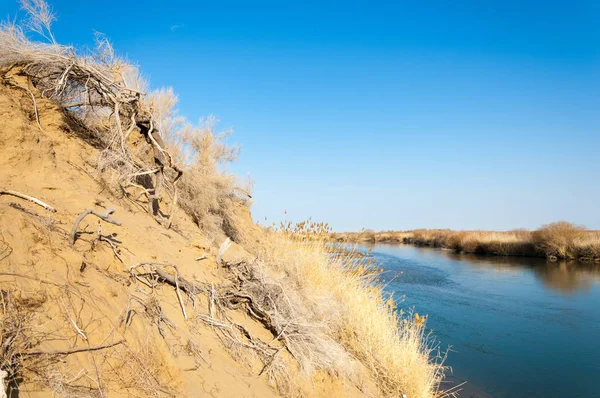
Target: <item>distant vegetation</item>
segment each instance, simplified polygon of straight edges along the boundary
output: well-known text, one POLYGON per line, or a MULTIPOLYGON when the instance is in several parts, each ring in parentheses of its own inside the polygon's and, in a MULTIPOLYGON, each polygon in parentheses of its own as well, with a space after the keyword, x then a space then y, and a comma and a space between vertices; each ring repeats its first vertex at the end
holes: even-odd
POLYGON ((543 257, 551 259, 574 259, 582 261, 593 261, 600 262, 600 231, 591 231, 582 226, 576 225, 563 221, 545 225, 534 231, 523 230, 501 231, 457 231, 446 229, 420 229, 403 232, 399 231, 377 232, 368 230, 356 233, 340 233, 332 234, 333 240, 361 243, 402 243, 451 249, 457 252, 495 255, 543 257))

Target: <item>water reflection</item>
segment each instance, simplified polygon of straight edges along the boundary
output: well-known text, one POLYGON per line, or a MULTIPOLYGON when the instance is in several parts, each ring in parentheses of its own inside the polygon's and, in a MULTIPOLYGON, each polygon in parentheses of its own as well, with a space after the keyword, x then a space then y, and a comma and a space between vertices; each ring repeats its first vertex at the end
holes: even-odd
POLYGON ((483 256, 468 254, 461 254, 446 250, 430 249, 436 251, 453 260, 465 262, 476 268, 485 268, 491 271, 498 272, 521 272, 525 271, 530 272, 548 288, 554 291, 564 294, 573 294, 582 291, 588 291, 594 283, 600 283, 600 265, 596 263, 584 263, 573 261, 566 261, 554 262, 543 259, 519 257, 483 256))

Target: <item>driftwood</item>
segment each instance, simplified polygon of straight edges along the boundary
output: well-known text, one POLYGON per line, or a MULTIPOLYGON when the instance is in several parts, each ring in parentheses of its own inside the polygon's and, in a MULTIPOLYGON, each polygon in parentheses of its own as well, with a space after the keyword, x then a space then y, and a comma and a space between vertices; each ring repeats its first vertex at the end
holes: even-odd
POLYGON ((0 188, 0 195, 9 195, 23 199, 34 203, 42 207, 51 212, 56 212, 56 209, 49 205, 43 202, 36 198, 20 193, 16 191, 8 190, 1 190, 0 188))
POLYGON ((112 347, 121 344, 125 342, 125 340, 120 340, 113 343, 103 345, 95 346, 81 347, 77 347, 65 350, 47 351, 32 351, 23 353, 23 355, 33 356, 42 355, 67 355, 75 353, 92 351, 96 351, 112 347))
POLYGON ((91 214, 96 216, 106 222, 119 226, 121 225, 121 222, 117 220, 109 217, 111 214, 115 212, 115 209, 109 209, 103 214, 91 209, 87 209, 79 215, 75 222, 71 231, 70 238, 70 244, 73 245, 76 239, 76 235, 78 227, 81 222, 87 215, 91 214))

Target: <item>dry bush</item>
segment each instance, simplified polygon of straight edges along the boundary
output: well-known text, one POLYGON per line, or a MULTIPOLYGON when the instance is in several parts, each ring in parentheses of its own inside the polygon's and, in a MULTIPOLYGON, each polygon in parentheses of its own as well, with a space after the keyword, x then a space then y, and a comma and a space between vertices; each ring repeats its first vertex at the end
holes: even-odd
POLYGON ((581 243, 585 237, 587 228, 563 221, 548 224, 533 232, 532 238, 535 245, 539 249, 549 257, 564 258, 575 258, 579 257, 579 251, 581 243))
MULTIPOLYGON (((368 259, 353 251, 340 251, 337 247, 327 244, 329 233, 326 225, 308 222, 294 226, 284 225, 282 229, 267 232, 248 243, 263 265, 262 270, 268 277, 266 286, 279 286, 280 296, 287 297, 293 307, 284 312, 282 320, 291 319, 310 327, 305 331, 306 337, 300 342, 319 341, 320 347, 305 346, 311 367, 323 369, 337 374, 351 375, 353 371, 352 362, 348 360, 353 357, 361 361, 376 377, 382 392, 386 395, 399 396, 405 394, 410 397, 432 397, 438 395, 438 387, 443 375, 443 368, 440 362, 433 361, 430 355, 433 348, 428 339, 421 318, 416 323, 411 316, 396 311, 392 299, 386 298, 377 283, 378 271, 368 259), (340 355, 340 347, 351 355, 340 355)), ((273 292, 273 288, 265 287, 269 291, 273 292)))
POLYGON ((179 205, 210 238, 221 240, 223 234, 239 242, 241 232, 237 222, 238 206, 247 206, 249 203, 250 191, 239 188, 239 184, 235 177, 222 169, 223 166, 235 160, 240 148, 227 145, 225 141, 231 133, 231 129, 220 133, 216 131, 217 119, 212 116, 201 120, 196 126, 180 116, 176 107, 178 99, 171 89, 160 89, 150 94, 145 101, 152 110, 154 117, 161 129, 165 143, 175 159, 179 161, 184 172, 179 185, 180 198, 179 205))
POLYGON ((352 373, 350 357, 343 348, 326 333, 327 328, 324 323, 329 311, 325 308, 318 309, 302 291, 297 289, 298 281, 295 276, 289 275, 269 269, 271 264, 260 260, 253 263, 246 263, 230 266, 235 285, 235 289, 251 296, 258 306, 269 315, 269 327, 275 336, 282 341, 306 374, 310 374, 317 369, 324 369, 347 375, 352 373))
POLYGON ((238 185, 235 177, 226 173, 218 167, 236 159, 239 150, 235 147, 229 147, 223 141, 230 133, 229 131, 219 134, 215 133, 216 118, 209 118, 196 127, 186 126, 182 133, 184 143, 186 164, 186 172, 180 184, 181 190, 181 207, 200 227, 210 237, 217 238, 219 233, 223 233, 238 242, 241 237, 237 219, 238 213, 236 206, 248 206, 248 195, 239 195, 236 191, 238 185))

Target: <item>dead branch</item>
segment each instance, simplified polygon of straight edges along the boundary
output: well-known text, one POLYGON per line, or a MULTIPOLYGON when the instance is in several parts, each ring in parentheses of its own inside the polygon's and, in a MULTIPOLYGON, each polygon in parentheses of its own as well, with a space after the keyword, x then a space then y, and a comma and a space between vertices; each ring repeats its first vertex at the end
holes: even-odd
POLYGON ((47 351, 31 351, 23 353, 23 355, 31 356, 38 355, 68 355, 81 352, 96 351, 116 346, 121 344, 125 342, 125 340, 120 340, 113 343, 103 345, 84 347, 78 347, 65 350, 47 351))
POLYGON ((87 209, 79 215, 75 222, 71 231, 70 238, 70 244, 72 245, 75 243, 77 230, 81 222, 87 215, 91 214, 109 223, 119 226, 121 225, 121 222, 117 220, 109 217, 111 214, 115 212, 115 209, 108 209, 104 215, 92 209, 87 209))
POLYGON ((207 290, 205 287, 195 284, 181 277, 175 278, 177 277, 167 272, 158 266, 173 266, 172 264, 156 262, 145 262, 132 267, 133 268, 144 265, 148 265, 152 266, 153 272, 162 280, 175 287, 179 286, 183 291, 190 295, 195 295, 202 292, 206 292, 207 290))
POLYGON ((46 216, 25 208, 18 203, 14 202, 9 202, 9 206, 26 214, 36 219, 47 228, 52 231, 61 233, 62 235, 67 236, 68 234, 65 230, 58 226, 64 224, 64 223, 51 217, 52 216, 46 216))
POLYGON ((51 212, 56 212, 56 209, 49 205, 43 202, 36 198, 20 193, 16 191, 8 190, 4 190, 0 189, 0 195, 9 195, 17 197, 21 199, 27 200, 36 204, 42 207, 51 212))
POLYGON ((178 199, 177 185, 179 180, 184 173, 175 163, 170 153, 164 149, 165 145, 159 131, 154 128, 153 119, 141 116, 136 119, 136 124, 140 131, 145 137, 147 142, 152 146, 154 154, 154 160, 157 167, 155 172, 156 180, 153 195, 148 197, 150 214, 155 218, 155 212, 158 205, 159 194, 165 178, 164 171, 165 166, 172 168, 177 174, 172 183, 174 193, 173 200, 169 217, 165 225, 168 230, 171 226, 178 199))
POLYGON ((177 297, 184 316, 184 319, 187 320, 188 318, 184 303, 183 302, 180 291, 178 279, 178 275, 175 276, 176 291, 177 297))

